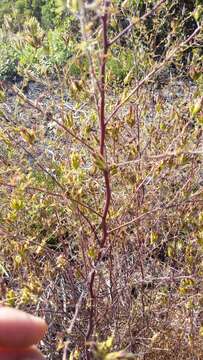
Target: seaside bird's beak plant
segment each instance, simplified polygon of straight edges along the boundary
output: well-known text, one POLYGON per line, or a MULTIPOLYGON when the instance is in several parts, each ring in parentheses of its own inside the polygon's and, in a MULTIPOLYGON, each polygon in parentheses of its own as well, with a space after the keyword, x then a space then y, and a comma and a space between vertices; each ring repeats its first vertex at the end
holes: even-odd
MULTIPOLYGON (((199 1, 195 11, 186 12, 181 20, 176 16, 176 2, 168 1, 70 0, 56 1, 58 13, 69 13, 77 25, 79 33, 63 33, 64 43, 75 49, 61 69, 56 63, 51 72, 42 65, 40 74, 18 64, 26 86, 30 80, 41 85, 42 90, 33 98, 19 87, 13 86, 15 101, 9 110, 3 88, 0 93, 1 107, 1 158, 2 167, 0 178, 2 197, 0 220, 2 258, 1 271, 8 283, 3 284, 2 301, 14 306, 34 307, 51 322, 49 335, 44 344, 47 353, 53 352, 53 358, 113 360, 120 359, 187 359, 199 358, 203 355, 201 343, 202 329, 201 310, 203 299, 201 294, 202 258, 202 226, 203 222, 201 181, 202 107, 203 103, 201 66, 202 22, 199 1), (183 63, 194 56, 189 70, 197 83, 180 79, 183 63), (191 31, 183 31, 189 18, 194 26, 191 31), (56 343, 54 351, 50 345, 56 343)), ((51 51, 50 41, 43 34, 41 53, 51 51)), ((27 34, 30 44, 34 40, 27 34)))

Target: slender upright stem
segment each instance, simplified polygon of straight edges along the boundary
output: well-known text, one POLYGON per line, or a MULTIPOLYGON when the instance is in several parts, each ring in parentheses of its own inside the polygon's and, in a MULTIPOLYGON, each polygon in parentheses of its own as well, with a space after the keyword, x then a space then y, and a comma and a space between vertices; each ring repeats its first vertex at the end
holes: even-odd
MULTIPOLYGON (((100 108, 99 106, 100 114, 100 151, 100 155, 103 156, 105 155, 105 137, 106 133, 105 116, 105 95, 106 91, 105 87, 106 85, 105 81, 106 67, 107 56, 109 44, 108 43, 108 11, 109 1, 105 1, 105 9, 104 14, 101 18, 102 25, 103 31, 103 51, 101 64, 100 75, 100 79, 101 83, 100 88, 101 88, 100 93, 100 108)), ((105 169, 103 172, 105 184, 105 202, 103 210, 102 220, 101 225, 103 233, 100 245, 102 249, 106 241, 107 237, 107 225, 106 220, 110 204, 111 194, 109 175, 109 170, 105 169)))
MULTIPOLYGON (((109 46, 108 41, 108 13, 109 1, 104 1, 104 13, 101 17, 101 20, 103 32, 103 48, 101 60, 100 73, 100 90, 99 113, 100 147, 99 151, 102 157, 106 157, 105 150, 105 137, 106 133, 105 116, 105 103, 106 85, 105 81, 106 73, 106 65, 108 49, 109 46)), ((95 263, 97 264, 100 260, 102 256, 102 251, 106 243, 108 235, 107 226, 107 217, 109 209, 111 197, 111 190, 110 185, 109 172, 108 168, 103 169, 103 174, 105 185, 105 197, 103 210, 101 224, 102 233, 102 237, 99 244, 100 245, 100 249, 95 263)), ((95 301, 94 288, 95 276, 96 274, 94 269, 90 274, 89 283, 90 305, 90 310, 88 328, 86 336, 86 342, 92 334, 94 326, 94 315, 95 301)))
POLYGON ((100 98, 99 109, 100 115, 99 113, 100 121, 100 153, 103 157, 104 156, 105 146, 105 78, 106 66, 108 47, 108 39, 107 35, 108 19, 108 5, 106 1, 105 4, 105 10, 104 14, 101 18, 102 25, 103 31, 103 50, 101 62, 100 77, 100 98))

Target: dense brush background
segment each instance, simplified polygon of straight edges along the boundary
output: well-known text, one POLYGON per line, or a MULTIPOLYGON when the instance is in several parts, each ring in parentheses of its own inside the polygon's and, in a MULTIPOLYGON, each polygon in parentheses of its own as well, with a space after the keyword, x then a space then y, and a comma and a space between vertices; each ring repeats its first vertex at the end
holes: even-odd
POLYGON ((105 156, 101 157, 98 152, 100 144, 99 109, 100 91, 95 89, 100 78, 100 69, 102 61, 102 27, 103 1, 67 1, 47 0, 1 0, 0 7, 0 261, 1 303, 21 308, 45 317, 49 325, 49 331, 41 347, 47 359, 83 359, 110 360, 122 359, 157 360, 199 360, 203 358, 203 288, 202 284, 203 266, 203 200, 202 135, 203 113, 203 0, 187 0, 163 1, 155 11, 151 11, 156 2, 147 0, 112 0, 109 5, 108 38, 112 39, 134 21, 132 28, 111 45, 106 61, 105 110, 108 121, 105 130, 105 156), (105 170, 110 178, 111 200, 106 219, 108 233, 101 250, 102 227, 101 220, 106 189, 104 179, 105 170), (124 100, 123 106, 111 117, 117 103, 124 100), (94 271, 93 281, 94 304, 92 308, 91 278, 94 271), (133 93, 127 102, 128 94, 134 89, 133 93), (142 18, 149 11, 149 16, 142 18))

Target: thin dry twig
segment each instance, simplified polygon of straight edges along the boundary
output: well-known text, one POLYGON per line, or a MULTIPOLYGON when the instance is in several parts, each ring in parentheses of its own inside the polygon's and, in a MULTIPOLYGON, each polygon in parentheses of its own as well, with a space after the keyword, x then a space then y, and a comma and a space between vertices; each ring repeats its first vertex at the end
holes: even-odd
MULTIPOLYGON (((73 317, 71 321, 68 330, 67 328, 67 333, 69 337, 71 335, 73 330, 79 314, 79 312, 81 308, 83 300, 85 293, 83 290, 82 292, 77 303, 75 307, 75 312, 73 317)), ((70 339, 68 339, 65 343, 64 347, 63 356, 62 360, 67 360, 67 355, 70 343, 71 343, 70 339)))
MULTIPOLYGON (((127 27, 111 40, 109 40, 108 45, 111 46, 113 44, 120 38, 132 29, 135 24, 135 23, 131 22, 127 27)), ((165 2, 167 1, 165 0, 161 0, 156 4, 155 4, 153 8, 148 12, 142 16, 139 20, 139 22, 146 20, 147 18, 148 17, 154 14, 159 7, 165 2)))

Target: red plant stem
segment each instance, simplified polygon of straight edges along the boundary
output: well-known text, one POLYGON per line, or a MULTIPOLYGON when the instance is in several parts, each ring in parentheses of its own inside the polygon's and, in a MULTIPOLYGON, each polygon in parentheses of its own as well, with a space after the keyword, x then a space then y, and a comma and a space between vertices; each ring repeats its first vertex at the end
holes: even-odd
POLYGON ((100 89, 100 104, 99 108, 100 114, 100 153, 103 157, 104 156, 105 144, 105 78, 106 64, 108 48, 107 28, 108 26, 108 4, 109 3, 105 2, 105 12, 103 16, 101 18, 103 30, 103 50, 101 67, 100 74, 100 82, 101 80, 100 89))
MULTIPOLYGON (((104 13, 101 19, 103 31, 103 52, 101 61, 100 76, 100 93, 99 114, 100 136, 100 154, 103 158, 105 154, 105 137, 106 133, 105 116, 105 82, 106 66, 108 47, 109 47, 108 40, 108 11, 109 1, 104 1, 104 13)), ((103 211, 101 224, 102 232, 102 237, 100 243, 100 249, 95 263, 97 264, 100 260, 102 256, 102 251, 108 237, 107 224, 106 220, 109 209, 111 197, 111 192, 109 175, 109 171, 107 168, 103 170, 103 174, 105 183, 105 201, 103 211)), ((88 327, 86 337, 86 341, 89 339, 93 331, 94 325, 94 315, 95 301, 94 286, 95 276, 96 274, 94 269, 90 274, 89 283, 90 305, 90 311, 88 327)))
MULTIPOLYGON (((103 158, 105 151, 105 136, 106 132, 105 117, 105 78, 106 66, 108 47, 109 47, 107 29, 108 31, 108 11, 109 1, 105 1, 104 5, 105 9, 104 14, 101 19, 102 23, 103 31, 103 50, 101 67, 100 74, 101 83, 100 88, 101 88, 100 93, 101 98, 100 99, 100 154, 103 158)), ((100 245, 102 249, 106 241, 107 235, 108 237, 107 230, 107 226, 106 219, 110 205, 111 193, 109 177, 109 170, 105 169, 103 172, 105 184, 105 202, 103 212, 101 225, 103 233, 102 239, 100 245)))
POLYGON ((110 187, 109 174, 108 170, 105 170, 104 173, 105 185, 106 189, 105 200, 105 204, 103 212, 102 220, 101 224, 103 232, 103 234, 102 239, 100 244, 101 248, 101 250, 104 246, 108 235, 107 228, 106 218, 107 216, 110 204, 111 196, 111 191, 110 187))

